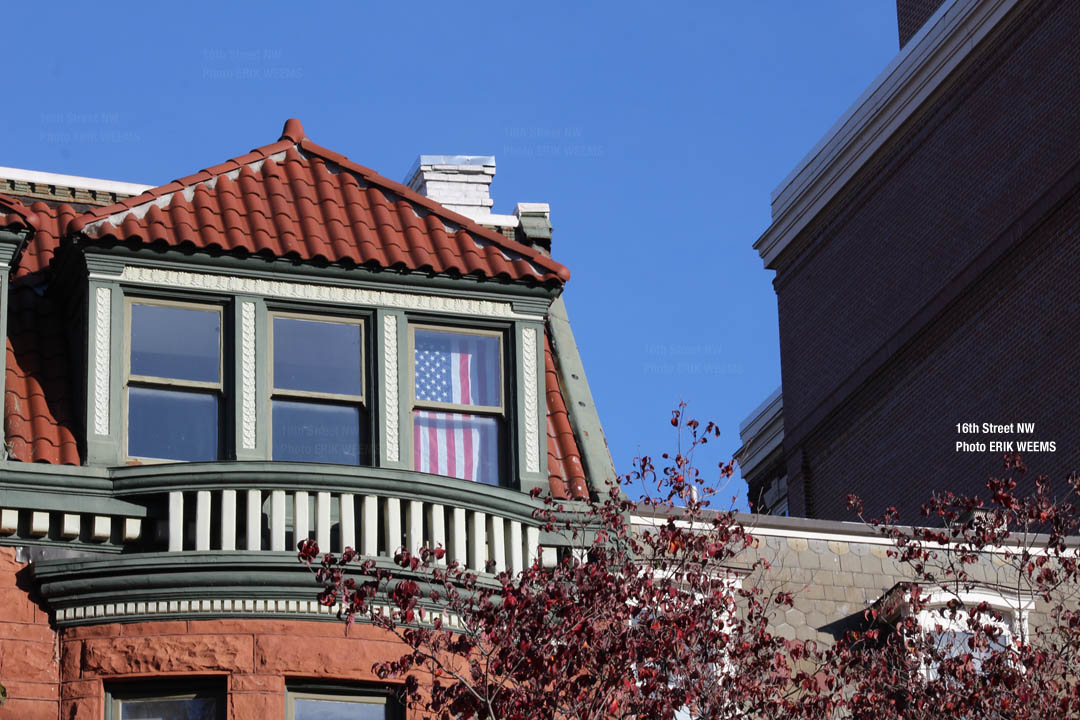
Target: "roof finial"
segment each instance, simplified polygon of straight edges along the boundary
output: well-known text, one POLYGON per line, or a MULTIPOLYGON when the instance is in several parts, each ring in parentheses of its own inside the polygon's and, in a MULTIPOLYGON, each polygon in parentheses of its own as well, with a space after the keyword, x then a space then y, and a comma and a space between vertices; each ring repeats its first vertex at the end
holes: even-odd
POLYGON ((300 121, 295 118, 290 118, 285 123, 280 140, 288 139, 296 143, 298 143, 307 137, 300 121))

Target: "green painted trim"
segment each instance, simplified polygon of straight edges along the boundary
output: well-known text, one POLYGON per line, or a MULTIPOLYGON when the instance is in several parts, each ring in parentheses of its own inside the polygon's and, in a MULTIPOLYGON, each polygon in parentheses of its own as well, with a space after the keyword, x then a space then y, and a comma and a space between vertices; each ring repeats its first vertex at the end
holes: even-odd
POLYGON ((269 279, 319 283, 416 293, 499 300, 505 302, 516 298, 527 303, 530 298, 545 306, 562 292, 561 286, 551 287, 521 282, 508 282, 496 279, 481 280, 469 277, 457 278, 425 272, 404 272, 388 270, 373 271, 363 267, 346 268, 299 263, 286 259, 268 260, 255 254, 242 259, 227 255, 211 256, 198 253, 188 254, 172 249, 163 253, 145 248, 133 249, 120 245, 109 248, 85 246, 84 250, 90 271, 119 275, 125 264, 181 270, 220 272, 224 269, 234 275, 269 279))
POLYGON ((4 486, 9 480, 19 484, 23 483, 48 486, 53 485, 66 489, 77 487, 111 492, 112 485, 109 468, 100 467, 30 463, 14 460, 0 461, 0 487, 4 486))
POLYGON ((77 538, 71 540, 44 538, 21 537, 17 536, 5 536, 0 539, 0 546, 6 546, 23 547, 27 546, 44 547, 54 550, 58 549, 79 551, 110 556, 115 556, 124 552, 124 548, 120 545, 113 544, 109 542, 94 543, 83 541, 77 538))
POLYGON ((87 464, 103 466, 115 465, 120 461, 121 409, 122 358, 121 354, 123 327, 123 312, 117 312, 118 307, 123 308, 123 293, 118 284, 113 282, 89 281, 87 298, 87 332, 85 374, 86 400, 85 404, 84 425, 86 432, 87 464), (98 435, 95 430, 95 407, 96 385, 95 380, 97 341, 96 331, 97 323, 97 291, 100 287, 111 289, 110 304, 110 340, 109 435, 98 435))
POLYGON ((15 248, 24 241, 28 234, 28 230, 24 230, 14 231, 5 229, 0 231, 0 241, 5 247, 0 250, 0 258, 4 258, 4 264, 10 264, 10 260, 14 253, 15 248), (5 246, 11 245, 10 249, 5 246))
POLYGON ((267 392, 267 373, 268 341, 265 299, 259 296, 237 295, 232 298, 232 324, 231 342, 225 345, 225 353, 231 353, 231 377, 226 379, 226 391, 227 401, 232 409, 228 423, 232 431, 229 436, 233 453, 225 455, 240 461, 253 461, 269 459, 269 432, 267 392), (254 303, 255 363, 255 448, 244 448, 243 443, 243 307, 246 302, 254 303))
MULTIPOLYGON (((149 553, 93 558, 41 560, 32 564, 33 578, 40 596, 53 611, 73 608, 120 603, 201 601, 218 599, 315 601, 320 588, 310 569, 299 562, 295 552, 210 551, 198 553, 149 553)), ((301 620, 337 620, 333 613, 245 611, 183 611, 55 620, 58 626, 143 621, 149 619, 210 619, 239 617, 286 618, 301 620)), ((424 580, 423 573, 403 570, 387 557, 373 558, 376 568, 392 571, 397 577, 424 580)), ((481 576, 480 583, 493 588, 498 587, 493 577, 481 576)))
MULTIPOLYGON (((15 248, 11 247, 11 253, 7 253, 10 246, 6 245, 0 246, 0 256, 6 255, 9 257, 0 257, 1 262, 0 267, 0 338, 8 339, 8 318, 10 302, 9 293, 9 266, 10 256, 15 248)), ((6 459, 8 455, 8 447, 5 434, 0 443, 0 459, 6 459)), ((6 398, 6 371, 0 374, 0 398, 6 398)))
POLYGON ((528 493, 536 487, 545 492, 551 488, 547 470, 546 431, 546 405, 544 359, 544 325, 539 322, 517 321, 513 329, 514 363, 515 415, 516 443, 515 443, 517 486, 521 492, 528 493), (538 472, 527 472, 526 396, 525 387, 525 350, 521 331, 526 328, 534 329, 536 338, 534 371, 537 383, 537 424, 534 430, 537 438, 538 472))
POLYGON ((0 487, 0 507, 44 511, 52 511, 73 514, 132 517, 143 518, 148 517, 147 508, 142 505, 122 500, 103 494, 74 493, 69 489, 57 489, 45 490, 4 487, 8 483, 2 483, 0 487))
POLYGON ((586 476, 590 489, 594 491, 603 490, 605 481, 615 479, 616 473, 581 359, 570 324, 564 301, 560 296, 552 303, 548 320, 554 356, 559 373, 562 390, 570 419, 581 454, 586 476))

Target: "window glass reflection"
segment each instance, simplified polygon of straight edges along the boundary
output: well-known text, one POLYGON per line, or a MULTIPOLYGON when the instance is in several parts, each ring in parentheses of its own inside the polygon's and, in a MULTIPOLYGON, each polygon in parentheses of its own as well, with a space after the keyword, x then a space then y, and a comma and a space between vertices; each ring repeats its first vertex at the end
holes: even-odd
POLYGON ((149 304, 132 303, 131 308, 131 345, 130 372, 136 375, 185 380, 212 382, 219 382, 220 314, 215 311, 149 304))

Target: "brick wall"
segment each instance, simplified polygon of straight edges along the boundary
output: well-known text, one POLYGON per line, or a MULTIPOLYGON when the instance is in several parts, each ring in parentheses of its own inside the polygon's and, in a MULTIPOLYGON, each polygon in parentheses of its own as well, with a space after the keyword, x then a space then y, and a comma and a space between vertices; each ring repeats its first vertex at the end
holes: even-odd
POLYGON ((332 679, 346 682, 383 684, 370 670, 375 662, 399 658, 403 647, 383 632, 368 625, 354 625, 346 636, 344 624, 335 622, 234 619, 228 620, 171 621, 85 626, 67 630, 62 635, 63 693, 62 717, 66 720, 98 720, 103 717, 106 683, 138 682, 147 678, 222 677, 228 690, 228 720, 262 720, 285 717, 285 679, 332 679))
POLYGON ((904 47, 915 33, 919 30, 929 17, 943 4, 944 0, 897 0, 898 31, 900 48, 904 47))
POLYGON ((0 720, 56 720, 59 712, 59 671, 57 634, 50 628, 47 614, 32 602, 26 590, 26 565, 17 562, 15 547, 0 547, 0 682, 6 687, 8 699, 0 708, 0 720))
POLYGON ((989 476, 1001 472, 1000 453, 956 452, 956 440, 1025 439, 1056 441, 1057 452, 1024 455, 1032 474, 1045 473, 1058 480, 1080 468, 1080 373, 1075 356, 1080 324, 1080 191, 977 283, 977 287, 944 311, 918 339, 891 358, 889 366, 803 444, 812 472, 812 503, 819 517, 849 519, 844 500, 854 483, 874 513, 896 504, 915 522, 915 511, 935 488, 981 493, 989 476), (1035 422, 1033 436, 958 435, 954 425, 961 422, 1035 422))
MULTIPOLYGON (((943 95, 830 206, 779 261, 776 284, 780 319, 786 446, 794 512, 821 517, 847 517, 841 506, 845 493, 853 490, 903 504, 922 497, 927 484, 954 485, 990 474, 988 457, 973 458, 940 449, 956 436, 947 429, 960 421, 1042 423, 1038 439, 1056 439, 1068 448, 1049 471, 1071 470, 1078 442, 1068 443, 1069 435, 1049 436, 1073 408, 1059 396, 1074 376, 1030 346, 1018 353, 1017 346, 1025 340, 1045 349, 1067 347, 1080 337, 1074 329, 1053 330, 1051 319, 1029 312, 1049 299, 1066 306, 1070 278, 1021 263, 1071 263, 1073 255, 1066 246, 1039 258, 1013 261, 1007 274, 1026 273, 1040 288, 1011 285, 1013 294, 993 292, 993 281, 961 275, 999 244, 1018 240, 1016 226, 1080 160, 1080 114, 1074 110, 1080 95, 1080 49, 1073 40, 1080 29, 1080 4, 1031 5, 997 41, 999 47, 962 71, 961 82, 943 95), (942 314, 948 292, 960 288, 1001 306, 998 310, 966 302, 968 316, 942 314), (944 346, 937 354, 918 353, 901 361, 896 353, 923 334, 944 346), (999 330, 996 324, 1024 322, 1017 335, 999 330), (800 497, 807 470, 812 496, 800 497), (916 372, 910 363, 925 355, 925 363, 916 372), (913 475, 924 479, 922 487, 906 479, 913 475)), ((1044 240, 1067 244, 1068 220, 1044 240)))

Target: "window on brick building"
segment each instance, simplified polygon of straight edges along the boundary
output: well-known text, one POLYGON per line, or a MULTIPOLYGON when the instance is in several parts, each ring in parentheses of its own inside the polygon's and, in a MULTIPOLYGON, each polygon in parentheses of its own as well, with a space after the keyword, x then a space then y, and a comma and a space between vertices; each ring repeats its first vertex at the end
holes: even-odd
POLYGON ((287 695, 286 720, 400 720, 403 716, 399 703, 386 691, 373 689, 353 691, 343 687, 325 687, 316 686, 290 689, 287 695))
POLYGON ((225 696, 220 683, 204 683, 197 680, 160 683, 148 681, 114 686, 107 689, 108 715, 109 720, 225 720, 225 696))

